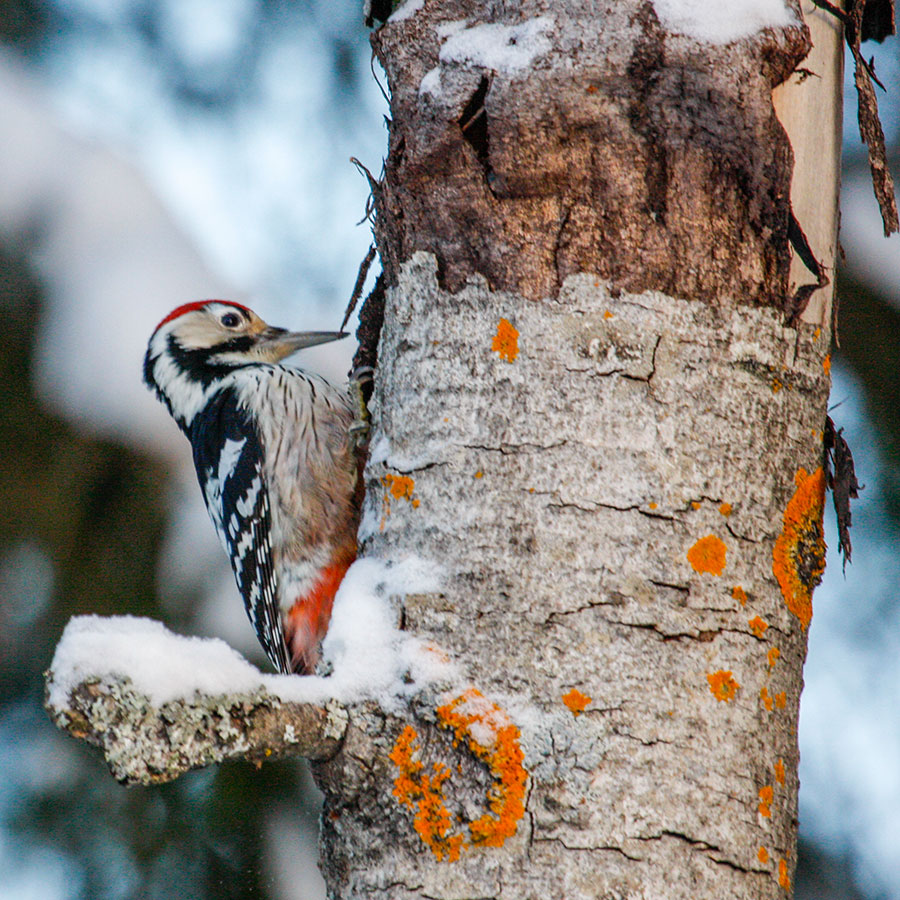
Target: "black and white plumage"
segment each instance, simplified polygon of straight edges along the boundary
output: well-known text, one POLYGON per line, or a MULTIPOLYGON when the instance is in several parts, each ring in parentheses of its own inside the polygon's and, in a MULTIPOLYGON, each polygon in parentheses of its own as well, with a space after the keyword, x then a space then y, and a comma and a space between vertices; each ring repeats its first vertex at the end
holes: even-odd
POLYGON ((207 301, 181 306, 159 323, 150 340, 144 364, 144 377, 189 439, 202 494, 219 537, 228 554, 249 617, 267 656, 280 672, 310 672, 315 665, 318 644, 326 630, 335 591, 355 555, 360 502, 359 458, 349 430, 355 415, 348 395, 322 378, 278 362, 298 349, 344 336, 336 333, 293 333, 270 327, 245 306, 223 301, 207 301))

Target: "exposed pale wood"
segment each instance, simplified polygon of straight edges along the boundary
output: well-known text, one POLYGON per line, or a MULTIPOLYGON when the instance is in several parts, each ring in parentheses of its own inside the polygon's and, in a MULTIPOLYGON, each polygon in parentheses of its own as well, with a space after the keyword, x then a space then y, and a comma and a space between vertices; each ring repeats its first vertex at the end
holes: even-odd
MULTIPOLYGON (((831 284, 814 292, 803 316, 804 321, 819 325, 830 325, 837 243, 842 141, 843 31, 841 24, 834 16, 816 6, 809 0, 802 0, 801 9, 810 31, 813 47, 797 72, 773 91, 773 101, 777 115, 788 134, 794 154, 795 163, 791 187, 791 202, 796 216, 806 235, 815 256, 826 269, 831 284)), ((792 253, 790 277, 792 287, 816 281, 796 254, 792 253)))

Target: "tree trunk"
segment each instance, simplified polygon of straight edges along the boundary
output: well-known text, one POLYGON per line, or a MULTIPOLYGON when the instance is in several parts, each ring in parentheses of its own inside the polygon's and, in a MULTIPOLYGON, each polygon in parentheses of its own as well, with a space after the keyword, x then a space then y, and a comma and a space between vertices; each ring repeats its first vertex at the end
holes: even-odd
MULTIPOLYGON (((373 35, 391 90, 390 152, 376 199, 376 229, 387 285, 374 403, 373 451, 368 468, 364 553, 384 558, 425 557, 444 566, 443 590, 402 599, 404 625, 456 661, 471 686, 419 698, 412 714, 391 719, 374 707, 352 710, 344 750, 317 770, 326 794, 322 842, 326 880, 332 897, 613 897, 770 898, 791 887, 797 828, 797 715, 812 590, 824 569, 822 439, 827 397, 830 336, 827 290, 819 291, 814 324, 792 319, 789 234, 792 151, 770 99, 810 49, 804 26, 772 27, 725 45, 667 33, 650 2, 480 4, 467 0, 411 0, 373 35)), ((797 214, 820 254, 834 250, 835 194, 829 184, 820 227, 797 214)), ((833 80, 808 78, 804 84, 833 103, 833 80)))

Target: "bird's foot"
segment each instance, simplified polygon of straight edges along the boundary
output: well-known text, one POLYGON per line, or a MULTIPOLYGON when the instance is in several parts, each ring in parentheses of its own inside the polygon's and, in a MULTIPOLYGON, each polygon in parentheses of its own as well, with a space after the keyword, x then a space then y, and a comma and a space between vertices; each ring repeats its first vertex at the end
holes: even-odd
POLYGON ((349 433, 352 440, 357 449, 363 447, 368 443, 370 431, 370 417, 364 393, 364 386, 373 381, 374 375, 374 369, 370 366, 361 366, 354 369, 350 374, 350 391, 355 407, 355 417, 349 428, 349 433))

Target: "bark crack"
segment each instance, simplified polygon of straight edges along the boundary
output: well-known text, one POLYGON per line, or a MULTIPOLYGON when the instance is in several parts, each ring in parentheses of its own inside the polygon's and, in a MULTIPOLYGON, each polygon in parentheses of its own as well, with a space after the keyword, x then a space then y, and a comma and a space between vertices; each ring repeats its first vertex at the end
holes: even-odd
POLYGON ((714 863, 727 867, 736 871, 748 874, 762 874, 769 875, 768 870, 745 866, 724 855, 724 851, 718 846, 703 840, 695 838, 677 831, 666 829, 655 835, 643 836, 637 836, 636 840, 647 842, 661 840, 668 837, 687 843, 694 849, 701 852, 714 863), (717 856, 712 854, 721 854, 717 856))
POLYGON ((602 845, 580 846, 567 844, 563 839, 555 836, 541 837, 535 836, 532 840, 536 843, 553 843, 558 844, 568 851, 595 852, 601 851, 618 853, 630 861, 635 862, 643 862, 645 858, 630 855, 621 847, 614 845, 602 845))
POLYGON ((474 151, 483 173, 486 185, 493 195, 493 184, 496 179, 490 161, 489 132, 485 100, 490 87, 490 80, 487 75, 482 75, 477 88, 466 105, 458 121, 462 136, 474 151))
POLYGON ((620 512, 628 512, 639 511, 639 507, 635 505, 624 507, 598 501, 588 506, 568 501, 557 501, 546 504, 548 509, 574 509, 581 512, 594 513, 601 509, 605 509, 620 512))
POLYGON ((690 590, 688 585, 667 582, 648 579, 650 583, 657 587, 675 590, 685 594, 689 594, 690 590))
POLYGON ((548 444, 544 445, 532 442, 513 443, 503 442, 498 446, 493 446, 474 444, 464 444, 460 445, 463 449, 480 451, 485 452, 495 452, 507 455, 523 450, 529 450, 546 451, 566 446, 569 441, 564 439, 548 444))

